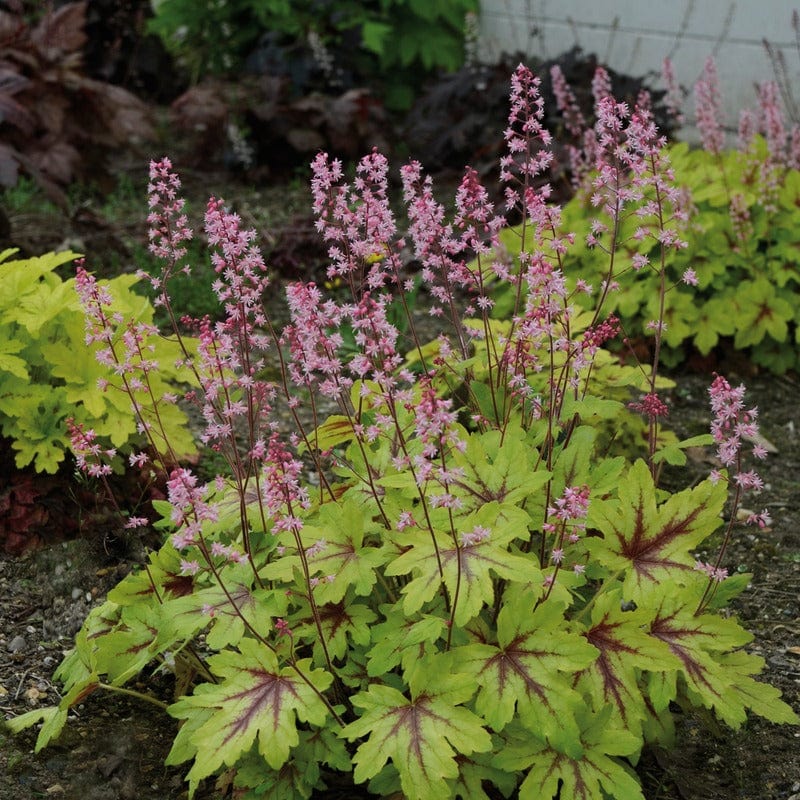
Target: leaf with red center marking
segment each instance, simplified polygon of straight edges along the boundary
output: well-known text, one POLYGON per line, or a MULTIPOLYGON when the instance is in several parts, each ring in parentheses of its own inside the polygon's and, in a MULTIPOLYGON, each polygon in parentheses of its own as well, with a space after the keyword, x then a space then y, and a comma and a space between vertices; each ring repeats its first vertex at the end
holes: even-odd
POLYGON ((299 742, 297 721, 318 725, 324 725, 328 710, 318 693, 327 689, 332 680, 331 675, 321 670, 312 669, 310 659, 297 661, 296 668, 280 666, 275 653, 253 639, 245 638, 239 644, 239 651, 227 650, 208 659, 210 670, 221 679, 220 683, 199 685, 192 696, 183 697, 169 708, 169 713, 176 718, 192 721, 183 726, 177 736, 168 760, 171 765, 195 757, 195 762, 186 778, 193 784, 217 771, 223 764, 232 766, 255 745, 270 768, 277 770, 288 760, 292 749, 299 742))
POLYGON ((611 573, 624 572, 623 596, 638 603, 657 585, 673 580, 683 585, 694 569, 695 559, 691 552, 718 527, 722 508, 727 494, 726 486, 721 482, 715 485, 708 481, 673 495, 661 505, 656 504, 656 491, 648 466, 641 460, 636 462, 620 485, 618 499, 591 502, 589 513, 589 526, 598 529, 604 536, 586 538, 586 544, 592 561, 603 566, 611 573))
MULTIPOLYGON (((650 626, 650 635, 664 642, 680 662, 679 674, 693 703, 714 710, 718 717, 733 728, 737 728, 745 721, 747 708, 773 721, 787 723, 797 723, 798 719, 790 707, 779 699, 780 693, 777 689, 754 680, 751 676, 761 671, 763 660, 737 650, 752 639, 752 635, 742 628, 735 619, 709 614, 695 615, 693 606, 680 605, 676 602, 665 601, 650 626)), ((678 689, 674 673, 664 673, 651 682, 650 689, 657 709, 676 697, 678 689)))
POLYGON ((351 497, 338 504, 330 503, 322 506, 313 525, 308 525, 302 532, 303 543, 311 547, 315 542, 323 541, 324 545, 316 552, 308 555, 309 571, 325 579, 315 589, 315 598, 318 603, 337 603, 343 600, 351 585, 356 595, 364 596, 370 595, 377 580, 377 570, 386 558, 383 550, 366 542, 369 532, 377 530, 376 524, 370 521, 363 508, 351 497))
POLYGON ((344 728, 342 734, 351 740, 365 736, 369 738, 359 746, 353 760, 355 764, 354 780, 359 783, 376 776, 390 758, 399 774, 404 796, 413 800, 446 800, 452 796, 447 780, 457 778, 460 772, 456 755, 488 751, 491 747, 491 738, 476 715, 462 706, 474 693, 474 682, 464 675, 446 675, 438 680, 431 677, 442 671, 432 668, 426 671, 431 679, 427 688, 412 686, 410 701, 404 694, 390 686, 371 684, 367 691, 353 696, 353 705, 362 710, 362 716, 344 728))
POLYGON ((642 723, 651 717, 639 684, 639 675, 642 670, 660 671, 679 667, 680 663, 665 643, 647 633, 647 626, 653 614, 644 610, 623 610, 621 589, 616 589, 599 594, 592 608, 590 627, 582 634, 599 652, 598 657, 580 674, 576 685, 583 695, 592 698, 596 710, 606 707, 611 708, 611 723, 641 737, 642 723))
POLYGON ((476 710, 494 730, 502 730, 516 714, 532 730, 539 730, 542 735, 577 739, 574 717, 575 710, 584 704, 583 698, 571 688, 574 674, 588 667, 597 655, 597 650, 579 635, 568 630, 565 624, 563 605, 552 598, 534 610, 536 596, 531 592, 518 592, 515 597, 507 592, 505 604, 497 619, 498 644, 472 644, 452 649, 449 654, 460 671, 465 671, 476 679, 480 687, 475 704, 476 710))
POLYGON ((412 615, 435 597, 441 586, 442 578, 438 567, 441 562, 444 583, 455 605, 454 621, 457 626, 463 626, 480 613, 484 605, 491 605, 494 600, 494 585, 492 574, 509 581, 538 585, 543 579, 536 559, 509 551, 509 547, 514 540, 528 535, 528 516, 525 511, 512 505, 492 502, 484 505, 478 511, 457 520, 459 536, 480 526, 489 531, 486 538, 474 543, 456 546, 451 535, 437 530, 438 553, 429 532, 420 530, 404 531, 395 540, 407 550, 387 566, 386 574, 392 576, 412 573, 415 577, 405 586, 403 607, 406 615, 412 615))
MULTIPOLYGON (((348 652, 348 646, 357 646, 364 647, 370 643, 370 627, 376 619, 376 614, 366 604, 357 602, 351 597, 338 603, 330 603, 317 606, 319 621, 329 656, 334 659, 343 659, 348 652)), ((310 610, 306 605, 300 619, 292 618, 292 630, 297 641, 308 641, 313 643, 314 657, 317 663, 324 664, 324 654, 319 639, 319 632, 310 615, 310 610)))
POLYGON ((565 753, 560 749, 539 739, 526 728, 516 725, 509 727, 508 744, 500 749, 493 763, 506 771, 530 769, 519 790, 519 800, 548 800, 559 797, 563 800, 597 800, 603 796, 620 800, 643 800, 643 794, 633 771, 614 756, 628 756, 636 754, 640 748, 639 740, 630 732, 610 724, 611 708, 606 708, 597 713, 584 709, 577 716, 579 731, 577 752, 565 753))

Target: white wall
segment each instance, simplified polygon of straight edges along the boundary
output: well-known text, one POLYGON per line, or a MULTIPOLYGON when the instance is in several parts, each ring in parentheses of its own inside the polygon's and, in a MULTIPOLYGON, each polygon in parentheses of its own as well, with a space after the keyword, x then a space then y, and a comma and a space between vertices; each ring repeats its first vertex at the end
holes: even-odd
MULTIPOLYGON (((545 59, 554 57, 577 44, 613 69, 634 76, 660 71, 662 59, 668 55, 672 58, 679 83, 690 90, 700 75, 706 56, 715 55, 728 125, 735 130, 740 110, 755 103, 754 82, 774 79, 774 72, 763 43, 765 38, 782 53, 800 104, 800 57, 791 23, 792 11, 800 8, 800 0, 604 0, 481 0, 481 55, 491 57, 506 52, 522 52, 545 59)), ((693 116, 694 101, 691 95, 684 105, 688 123, 693 116)))

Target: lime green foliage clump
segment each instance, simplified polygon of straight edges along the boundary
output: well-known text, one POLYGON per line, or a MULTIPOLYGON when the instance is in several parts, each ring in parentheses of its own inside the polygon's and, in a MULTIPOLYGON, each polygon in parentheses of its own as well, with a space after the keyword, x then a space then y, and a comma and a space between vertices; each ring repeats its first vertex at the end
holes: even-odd
MULTIPOLYGON (((773 191, 764 187, 762 170, 766 157, 764 141, 757 138, 746 153, 732 150, 716 155, 683 143, 668 148, 677 181, 686 192, 687 222, 678 233, 688 246, 671 256, 666 275, 668 281, 664 308, 663 357, 666 364, 682 362, 691 346, 705 356, 724 339, 731 340, 735 348, 747 351, 754 362, 778 373, 800 366, 800 222, 800 170, 776 168, 773 191), (696 285, 683 281, 688 269, 696 274, 696 285)), ((615 233, 618 246, 612 277, 621 287, 607 295, 607 308, 618 313, 629 336, 648 336, 647 324, 660 316, 658 245, 649 237, 639 240, 634 236, 641 222, 632 214, 621 220, 615 233), (637 271, 632 266, 634 256, 644 256, 651 262, 637 271)), ((564 209, 565 229, 576 232, 576 243, 564 259, 564 272, 572 282, 582 278, 597 289, 609 276, 608 240, 598 236, 599 244, 591 247, 585 244, 595 218, 602 217, 591 204, 591 189, 579 193, 564 209)), ((509 230, 502 239, 511 254, 519 251, 519 237, 509 230)))
MULTIPOLYGON (((127 577, 89 617, 57 676, 66 686, 61 704, 13 720, 15 729, 42 720, 37 748, 59 733, 71 706, 98 689, 124 687, 151 663, 170 667, 187 691, 167 711, 184 722, 168 758, 170 765, 193 761, 188 777, 192 792, 204 778, 233 765, 247 798, 307 798, 324 786, 325 772, 349 772, 379 797, 399 792, 410 798, 486 797, 484 780, 508 794, 519 783, 521 799, 561 797, 642 799, 632 767, 645 744, 668 746, 675 742, 671 703, 707 708, 732 727, 741 726, 748 708, 776 722, 797 721, 776 690, 753 679, 764 662, 740 649, 753 638, 736 621, 713 610, 746 587, 749 575, 727 580, 709 609, 696 613, 707 582, 694 568, 693 552, 718 528, 727 489, 707 482, 660 500, 646 464, 598 459, 590 427, 579 427, 554 455, 551 471, 537 466, 546 432, 541 424, 524 431, 514 422, 505 433, 458 431, 467 449, 447 454, 452 468, 464 471, 452 493, 462 503, 456 513, 434 508, 426 527, 386 528, 382 514, 395 521, 407 509, 422 517, 413 477, 390 466, 396 452, 386 440, 364 452, 350 435, 339 433, 344 475, 333 487, 337 502, 316 502, 303 514, 302 549, 290 533, 259 530, 259 509, 248 509, 252 564, 217 564, 215 574, 187 577, 180 555, 169 542, 151 556, 147 570, 127 577), (547 589, 558 568, 539 564, 538 552, 547 485, 559 496, 566 482, 589 486, 594 497, 587 522, 596 535, 567 548, 569 561, 588 564, 585 573, 560 571, 553 590, 547 589), (368 469, 380 493, 380 507, 351 476, 368 469), (194 647, 200 634, 205 635, 202 658, 194 647)), ((203 534, 229 547, 244 548, 237 496, 229 486, 206 496, 224 512, 203 534)), ((398 421, 405 430, 414 426, 409 410, 398 421)), ((329 428, 344 431, 341 420, 331 419, 329 428)))
POLYGON ((422 0, 382 0, 368 4, 355 0, 326 4, 305 0, 233 0, 223 3, 212 0, 162 0, 154 5, 156 14, 150 26, 189 67, 194 80, 212 74, 227 74, 239 70, 266 31, 272 36, 270 57, 286 64, 294 61, 295 83, 302 84, 302 73, 310 67, 336 76, 337 70, 348 75, 348 81, 382 87, 381 98, 389 108, 404 108, 409 106, 422 78, 440 69, 454 71, 463 63, 466 14, 478 12, 476 0, 451 0, 433 3, 422 0), (297 49, 308 47, 312 41, 316 60, 332 59, 330 64, 302 65, 297 49))
MULTIPOLYGON (((138 442, 137 423, 128 395, 116 390, 101 391, 97 382, 114 377, 96 359, 97 346, 87 346, 84 317, 72 279, 63 281, 54 270, 78 257, 72 252, 51 253, 24 260, 9 260, 17 250, 7 250, 0 254, 0 401, 0 432, 11 440, 17 467, 33 464, 37 471, 54 473, 69 449, 68 419, 95 431, 99 438, 116 448, 129 447, 138 442)), ((108 282, 119 312, 144 322, 152 322, 153 309, 149 301, 131 290, 137 279, 127 274, 108 282)), ((174 390, 174 382, 180 377, 175 365, 177 351, 160 341, 156 346, 156 356, 161 358, 162 369, 152 377, 161 394, 174 390)), ((180 453, 195 451, 184 414, 173 404, 166 411, 166 421, 180 453)))

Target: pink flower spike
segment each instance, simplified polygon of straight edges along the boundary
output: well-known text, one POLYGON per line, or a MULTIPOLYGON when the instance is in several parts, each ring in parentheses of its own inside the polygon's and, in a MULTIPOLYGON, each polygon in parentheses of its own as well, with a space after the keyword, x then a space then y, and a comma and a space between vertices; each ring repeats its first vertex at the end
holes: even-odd
POLYGON ((695 271, 691 268, 687 268, 684 272, 681 279, 684 284, 694 286, 698 286, 698 279, 695 271))
POLYGON ((711 154, 718 155, 723 149, 725 142, 722 108, 716 65, 713 58, 709 57, 705 63, 702 76, 695 86, 695 102, 696 122, 701 135, 704 148, 711 154))

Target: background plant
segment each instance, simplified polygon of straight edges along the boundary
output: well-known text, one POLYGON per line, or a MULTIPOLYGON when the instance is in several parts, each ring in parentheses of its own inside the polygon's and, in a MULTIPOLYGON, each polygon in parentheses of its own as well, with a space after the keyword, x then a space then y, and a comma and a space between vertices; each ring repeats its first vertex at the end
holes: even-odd
POLYGON ((401 0, 375 0, 371 2, 289 2, 285 0, 219 2, 206 0, 200 4, 186 0, 162 0, 154 5, 156 15, 151 25, 167 45, 185 61, 195 82, 204 76, 237 73, 246 65, 258 72, 288 74, 297 90, 312 88, 313 84, 342 89, 365 85, 375 90, 389 108, 408 108, 423 79, 440 69, 456 70, 464 60, 465 15, 478 11, 475 0, 449 0, 443 3, 405 2, 401 0))
POLYGON ((143 103, 122 87, 88 77, 84 69, 82 53, 85 42, 86 2, 70 2, 55 10, 49 8, 34 24, 16 3, 16 10, 0 10, 0 105, 3 111, 0 129, 0 186, 13 187, 21 171, 40 183, 52 199, 63 205, 65 201, 62 188, 84 172, 89 162, 96 169, 110 153, 154 137, 154 131, 149 113, 143 103), (88 117, 94 121, 92 125, 85 124, 88 117))
MULTIPOLYGON (((654 361, 641 369, 641 396, 633 403, 650 425, 646 456, 631 463, 596 450, 595 420, 616 415, 624 405, 593 393, 592 374, 601 346, 618 335, 619 321, 603 312, 608 291, 598 290, 594 313, 580 311, 559 267, 574 238, 535 181, 551 162, 536 78, 520 65, 512 81, 512 106, 501 170, 508 204, 523 218, 521 257, 510 266, 491 255, 503 225, 473 170, 466 170, 449 223, 418 163, 402 169, 412 246, 444 334, 431 344, 412 337, 408 355, 385 312, 408 289, 395 222, 387 201, 387 162, 377 151, 361 160, 353 183, 345 183, 340 164, 321 153, 313 165, 312 193, 320 231, 330 246, 330 276, 351 289, 347 303, 327 299, 315 284, 293 284, 286 293, 292 321, 279 333, 262 312, 267 272, 247 230, 212 197, 205 223, 226 316, 219 326, 200 321, 197 354, 184 353, 197 381, 207 443, 227 460, 230 472, 205 486, 185 467, 170 472, 162 525, 172 534, 143 570, 126 578, 90 616, 58 673, 66 688, 61 705, 17 717, 13 729, 42 721, 38 748, 58 734, 71 707, 98 689, 136 693, 125 684, 152 664, 175 671, 179 696, 167 711, 183 721, 168 762, 190 762, 189 787, 229 766, 246 797, 309 797, 337 770, 376 794, 426 798, 509 796, 518 787, 520 797, 642 797, 632 766, 646 744, 668 745, 674 737, 671 703, 704 708, 736 728, 750 709, 780 723, 798 721, 774 689, 754 680, 762 661, 742 650, 750 635, 720 609, 746 585, 747 576, 725 577, 724 552, 734 528, 728 523, 717 559, 698 564, 692 552, 718 528, 731 481, 735 506, 760 480, 743 460, 742 441, 757 432, 755 413, 722 377, 712 384, 713 437, 726 470, 676 494, 658 490, 658 432, 667 409, 657 389, 661 316, 652 327, 654 361), (511 285, 514 305, 505 321, 492 318, 489 276, 511 285), (282 401, 295 417, 294 436, 284 438, 272 411, 282 401), (268 346, 279 359, 283 380, 273 384, 262 379, 268 346), (341 359, 343 322, 350 324, 359 352, 341 359), (339 412, 325 418, 319 403, 334 402, 339 412)), ((598 105, 597 194, 614 219, 631 213, 661 242, 661 297, 666 296, 666 264, 682 243, 675 233, 680 196, 646 107, 630 111, 606 95, 598 105)), ((180 269, 189 232, 182 218, 178 179, 167 160, 151 165, 153 246, 167 264, 157 287, 168 310, 170 276, 180 269)), ((110 299, 84 270, 77 279, 91 337, 105 342, 123 322, 107 314, 110 299)), ((125 376, 128 358, 110 359, 125 376)))
MULTIPOLYGON (((705 141, 702 150, 683 143, 669 147, 669 156, 677 183, 683 188, 686 219, 679 232, 686 246, 672 255, 666 275, 668 290, 662 299, 659 289, 664 273, 656 260, 661 244, 643 231, 635 214, 599 223, 591 210, 598 205, 592 175, 584 173, 582 190, 564 207, 565 224, 575 233, 577 242, 563 261, 565 272, 570 282, 615 283, 615 289, 608 294, 608 307, 625 320, 626 334, 637 339, 646 336, 648 324, 664 310, 663 361, 671 366, 683 361, 692 349, 705 356, 722 343, 730 341, 735 349, 746 350, 754 362, 780 374, 797 366, 798 330, 797 292, 800 281, 800 204, 800 175, 798 171, 797 128, 787 129, 778 102, 778 87, 771 82, 759 88, 759 109, 742 113, 739 149, 726 149, 714 64, 710 60, 697 89, 698 123, 705 141), (609 271, 609 234, 619 242, 613 269, 609 271)), ((588 150, 575 151, 575 164, 591 163, 594 130, 583 128, 589 142, 588 150)), ((510 230, 501 239, 511 255, 518 249, 518 239, 510 230)), ((576 112, 565 103, 567 119, 576 119, 576 112)), ((593 301, 588 298, 581 301, 587 307, 593 301)))
MULTIPOLYGON (((12 442, 17 468, 33 464, 37 471, 55 473, 70 448, 68 419, 94 433, 107 448, 129 449, 139 440, 137 418, 131 407, 131 397, 118 391, 101 392, 97 383, 106 379, 108 370, 96 361, 97 348, 86 346, 82 308, 76 298, 74 279, 63 281, 54 271, 61 265, 72 262, 78 256, 70 251, 13 261, 14 249, 0 253, 0 279, 4 288, 0 302, 0 432, 12 442)), ((131 290, 138 278, 129 274, 107 282, 117 302, 113 312, 147 324, 152 323, 153 309, 149 301, 131 290)), ((160 410, 173 448, 182 457, 196 450, 186 425, 186 417, 173 403, 160 410)), ((173 344, 161 341, 155 345, 157 354, 166 361, 162 371, 149 377, 155 398, 172 393, 181 374, 174 366, 173 344)), ((153 396, 149 396, 140 409, 146 419, 154 409, 153 396)), ((156 452, 164 453, 163 442, 156 452)))

